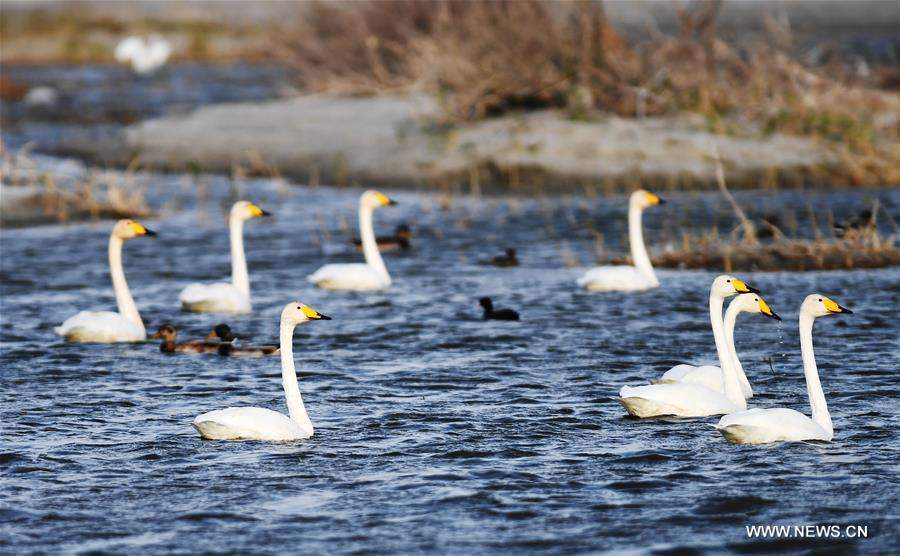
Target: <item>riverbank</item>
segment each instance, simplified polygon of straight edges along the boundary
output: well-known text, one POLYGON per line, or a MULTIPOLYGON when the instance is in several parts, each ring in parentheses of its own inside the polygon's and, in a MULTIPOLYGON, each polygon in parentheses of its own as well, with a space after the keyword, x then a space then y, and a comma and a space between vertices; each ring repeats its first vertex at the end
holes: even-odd
POLYGON ((0 150, 0 227, 18 227, 100 219, 113 219, 129 217, 149 217, 152 213, 132 173, 91 168, 76 160, 35 155, 25 152, 11 153, 0 150))
POLYGON ((830 184, 835 186, 858 185, 883 185, 900 179, 889 165, 875 169, 862 167, 836 145, 780 133, 766 134, 748 124, 731 136, 711 133, 702 117, 688 114, 664 117, 624 118, 596 113, 576 121, 557 110, 542 110, 461 124, 441 125, 441 110, 433 99, 420 95, 364 97, 308 96, 257 103, 234 103, 202 108, 187 116, 154 119, 126 128, 123 143, 98 150, 96 144, 84 145, 84 155, 127 164, 127 156, 137 156, 144 166, 175 171, 198 167, 208 171, 229 172, 234 166, 268 167, 307 183, 363 184, 472 190, 548 191, 625 190, 640 186, 662 189, 708 188, 715 182, 713 152, 719 148, 730 187, 774 187, 830 184))

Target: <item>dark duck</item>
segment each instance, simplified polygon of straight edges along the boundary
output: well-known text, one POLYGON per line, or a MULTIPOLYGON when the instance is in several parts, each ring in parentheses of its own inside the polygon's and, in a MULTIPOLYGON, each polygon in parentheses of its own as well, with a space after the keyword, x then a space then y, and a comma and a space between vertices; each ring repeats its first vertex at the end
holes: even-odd
POLYGON ((246 357, 254 357, 276 355, 280 353, 280 346, 272 345, 247 345, 237 343, 237 339, 227 324, 221 324, 216 326, 209 337, 216 336, 220 341, 217 345, 217 352, 223 356, 246 357))
POLYGON ((170 324, 165 324, 159 328, 157 332, 149 337, 151 339, 161 339, 160 350, 165 353, 187 352, 188 353, 210 353, 217 352, 221 344, 221 341, 209 339, 215 334, 213 332, 207 339, 201 340, 192 340, 180 343, 176 342, 177 336, 177 332, 174 326, 170 324))
POLYGON ((479 301, 479 303, 484 310, 483 317, 484 320, 494 320, 517 321, 519 320, 519 313, 510 309, 494 309, 492 300, 488 297, 482 297, 479 301))
MULTIPOLYGON (((411 227, 405 223, 397 226, 393 235, 377 237, 376 242, 380 251, 408 250, 411 245, 410 241, 412 237, 411 227)), ((362 251, 361 241, 358 237, 352 241, 357 247, 358 250, 362 251)))
POLYGON ((517 258, 517 251, 513 248, 506 248, 504 254, 495 256, 490 259, 482 262, 485 264, 492 265, 498 267, 514 267, 519 265, 519 262, 517 258))

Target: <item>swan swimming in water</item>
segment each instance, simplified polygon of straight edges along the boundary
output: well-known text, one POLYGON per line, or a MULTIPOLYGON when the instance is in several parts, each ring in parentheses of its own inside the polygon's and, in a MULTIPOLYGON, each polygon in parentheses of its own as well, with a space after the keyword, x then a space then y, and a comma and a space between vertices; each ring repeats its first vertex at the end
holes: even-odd
POLYGON ((785 441, 804 441, 809 440, 832 441, 834 433, 832 422, 820 381, 815 359, 812 340, 813 325, 816 318, 836 314, 853 313, 827 297, 820 294, 811 294, 805 298, 800 308, 799 323, 802 359, 812 417, 809 417, 797 411, 786 408, 751 409, 728 414, 720 419, 717 428, 725 438, 734 443, 749 444, 758 444, 785 441))
MULTIPOLYGON (((630 415, 642 418, 669 415, 685 417, 695 417, 725 414, 743 410, 747 408, 746 400, 742 394, 734 363, 736 356, 730 348, 723 362, 723 393, 698 384, 680 383, 654 384, 634 387, 623 386, 619 393, 621 402, 630 415)), ((725 339, 729 344, 733 344, 733 332, 737 316, 740 312, 759 313, 774 319, 781 320, 758 294, 740 294, 730 303, 725 316, 725 339)))
MULTIPOLYGON (((724 335, 724 327, 722 313, 724 299, 742 293, 760 293, 758 290, 730 275, 720 275, 713 282, 710 290, 709 301, 710 320, 716 348, 720 363, 719 367, 708 365, 697 366, 686 364, 680 364, 673 367, 664 373, 658 383, 672 383, 676 382, 698 384, 717 391, 724 393, 724 385, 721 364, 725 357, 729 357, 724 335)), ((742 366, 739 361, 735 361, 736 369, 742 392, 745 398, 752 398, 753 392, 742 366)))
POLYGON ((109 239, 108 252, 110 271, 117 304, 118 312, 104 311, 100 312, 84 311, 78 313, 54 329, 57 334, 70 341, 106 343, 117 342, 138 342, 146 340, 146 331, 142 320, 128 287, 122 265, 122 249, 125 241, 141 236, 155 236, 155 233, 134 220, 122 219, 115 224, 109 239))
POLYGON ((370 190, 361 194, 359 202, 359 224, 365 263, 337 264, 327 264, 308 277, 308 281, 323 289, 366 291, 387 289, 392 283, 376 243, 372 222, 374 209, 381 207, 398 204, 380 192, 370 190))
POLYGON ((289 412, 289 416, 272 410, 258 407, 231 407, 202 414, 196 417, 192 424, 202 438, 214 440, 249 440, 286 441, 310 438, 314 432, 313 425, 306 412, 298 385, 293 356, 293 334, 296 326, 310 320, 330 320, 330 318, 299 302, 293 302, 286 305, 281 313, 280 324, 280 340, 282 379, 285 396, 289 412))
POLYGON ((655 288, 659 285, 643 240, 641 218, 643 210, 652 206, 663 204, 665 202, 654 194, 644 190, 637 190, 630 195, 629 202, 628 220, 630 249, 634 266, 600 266, 589 269, 577 282, 579 286, 583 287, 590 291, 635 291, 655 288))
POLYGON ((180 294, 179 298, 183 310, 194 312, 213 312, 246 313, 251 311, 250 285, 243 243, 243 223, 251 218, 270 216, 270 214, 251 202, 245 201, 237 201, 230 211, 229 224, 232 271, 232 283, 218 283, 208 284, 194 283, 187 286, 180 294))
POLYGON ((137 36, 129 36, 118 43, 114 51, 115 59, 121 63, 130 63, 133 71, 143 75, 155 72, 166 64, 172 50, 171 43, 158 35, 153 35, 147 39, 137 36))

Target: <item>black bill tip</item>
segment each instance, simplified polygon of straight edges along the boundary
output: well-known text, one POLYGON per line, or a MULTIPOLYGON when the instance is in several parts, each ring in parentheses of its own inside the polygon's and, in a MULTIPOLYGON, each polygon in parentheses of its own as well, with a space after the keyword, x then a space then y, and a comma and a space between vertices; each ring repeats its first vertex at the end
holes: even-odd
POLYGON ((853 311, 850 310, 845 307, 838 305, 838 309, 839 308, 841 313, 853 314, 853 311))
POLYGON ((154 231, 150 229, 145 227, 144 230, 144 235, 149 236, 157 236, 157 233, 154 231))
POLYGON ((329 316, 319 313, 318 316, 319 317, 315 320, 331 320, 333 319, 329 316))
POLYGON ((782 318, 777 314, 773 312, 769 314, 766 315, 778 321, 782 321, 782 318))

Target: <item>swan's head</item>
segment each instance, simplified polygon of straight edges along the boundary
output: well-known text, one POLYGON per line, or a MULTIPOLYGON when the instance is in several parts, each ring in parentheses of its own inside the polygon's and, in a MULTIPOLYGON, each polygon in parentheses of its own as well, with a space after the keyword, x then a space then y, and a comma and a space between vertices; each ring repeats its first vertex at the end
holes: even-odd
POLYGON ((213 339, 217 338, 221 340, 226 342, 231 341, 235 339, 233 335, 229 325, 222 323, 220 323, 211 331, 207 337, 207 339, 213 339))
POLYGON ((729 305, 729 310, 734 305, 740 312, 757 313, 778 320, 782 320, 780 316, 773 312, 766 302, 757 294, 753 293, 739 294, 729 305))
POLYGON ((631 206, 632 206, 642 209, 666 203, 665 201, 653 193, 642 189, 639 189, 631 194, 629 202, 631 206))
POLYGON ((730 275, 719 275, 713 282, 711 290, 713 295, 725 298, 744 293, 749 293, 760 294, 759 290, 755 289, 744 282, 730 275))
POLYGON ((174 342, 176 338, 177 333, 175 327, 170 324, 165 324, 158 329, 156 333, 155 333, 148 338, 153 339, 162 339, 168 342, 174 342))
POLYGON ((113 235, 122 240, 127 240, 142 236, 156 236, 155 232, 147 228, 141 224, 131 219, 122 219, 117 222, 113 229, 113 235))
POLYGON ((852 311, 840 305, 831 299, 821 294, 810 294, 805 299, 801 306, 800 311, 801 315, 805 314, 814 317, 820 317, 833 314, 838 314, 843 313, 852 314, 852 311))
POLYGON ((394 205, 398 203, 382 193, 374 190, 368 190, 361 195, 360 200, 360 205, 367 208, 373 209, 385 206, 394 205))
POLYGON ((492 301, 490 297, 483 297, 479 299, 479 303, 481 306, 489 311, 492 310, 493 304, 492 306, 492 301))
POLYGON ((246 201, 238 201, 233 206, 231 210, 231 216, 236 217, 244 221, 259 217, 267 217, 272 214, 262 209, 252 202, 246 201))
POLYGON ((297 325, 310 320, 331 320, 331 317, 325 315, 300 302, 291 302, 286 305, 282 312, 281 319, 282 323, 288 324, 297 325))

